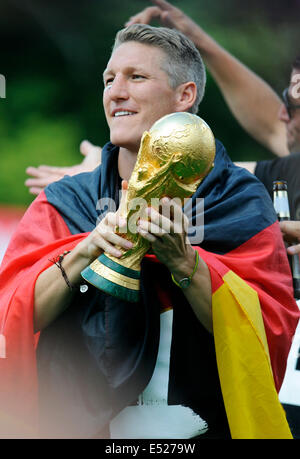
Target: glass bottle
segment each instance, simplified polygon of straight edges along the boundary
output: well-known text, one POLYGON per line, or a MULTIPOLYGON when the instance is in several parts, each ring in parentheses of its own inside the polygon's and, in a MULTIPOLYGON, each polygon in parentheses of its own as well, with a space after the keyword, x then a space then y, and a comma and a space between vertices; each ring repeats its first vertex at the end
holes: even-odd
MULTIPOLYGON (((290 220, 290 214, 288 196, 287 182, 283 180, 273 181, 273 204, 279 221, 290 220)), ((300 299, 300 265, 299 256, 300 255, 296 254, 289 257, 291 261, 291 265, 293 277, 294 295, 295 299, 300 299)))

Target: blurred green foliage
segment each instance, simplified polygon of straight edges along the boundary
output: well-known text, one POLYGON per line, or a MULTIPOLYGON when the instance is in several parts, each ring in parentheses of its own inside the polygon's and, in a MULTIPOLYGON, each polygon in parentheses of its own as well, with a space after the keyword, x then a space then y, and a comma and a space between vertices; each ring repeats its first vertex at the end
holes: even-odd
MULTIPOLYGON (((84 138, 96 144, 103 145, 109 138, 102 107, 102 74, 109 56, 115 34, 129 17, 151 3, 143 0, 133 0, 129 2, 118 0, 56 0, 52 1, 40 0, 0 0, 0 73, 6 76, 6 99, 0 99, 0 203, 28 205, 34 198, 23 184, 26 178, 25 167, 43 164, 63 166, 79 163, 82 158, 79 152, 79 144, 84 138)), ((287 84, 290 71, 290 64, 298 50, 297 0, 291 1, 288 7, 278 0, 272 3, 264 1, 214 0, 193 0, 177 1, 172 3, 179 6, 225 47, 269 82, 279 93, 287 84)), ((232 160, 255 160, 271 158, 271 154, 247 135, 232 117, 216 85, 209 75, 205 99, 201 105, 199 113, 211 126, 215 134, 225 145, 232 160)))

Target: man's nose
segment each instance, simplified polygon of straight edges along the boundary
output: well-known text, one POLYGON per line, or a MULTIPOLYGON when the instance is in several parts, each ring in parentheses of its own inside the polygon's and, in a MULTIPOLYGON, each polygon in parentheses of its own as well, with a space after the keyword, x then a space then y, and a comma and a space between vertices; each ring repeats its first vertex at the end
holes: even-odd
POLYGON ((282 103, 279 109, 278 114, 278 119, 286 123, 291 120, 288 112, 286 106, 282 103))
POLYGON ((109 89, 109 95, 113 100, 126 99, 128 98, 128 91, 126 79, 121 75, 116 75, 109 89))

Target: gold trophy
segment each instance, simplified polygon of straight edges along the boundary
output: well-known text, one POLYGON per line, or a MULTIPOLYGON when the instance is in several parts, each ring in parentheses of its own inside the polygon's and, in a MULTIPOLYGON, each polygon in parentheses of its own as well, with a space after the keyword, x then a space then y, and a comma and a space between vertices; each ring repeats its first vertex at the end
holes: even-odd
POLYGON ((215 141, 213 133, 204 120, 197 116, 186 112, 177 112, 165 116, 155 122, 150 131, 143 134, 135 166, 128 184, 126 199, 121 201, 119 213, 127 222, 127 228, 126 233, 122 233, 116 227, 116 233, 132 242, 134 247, 126 251, 118 247, 123 253, 119 259, 105 252, 81 272, 82 277, 97 288, 121 299, 131 302, 139 301, 141 261, 151 245, 148 241, 141 237, 136 230, 136 224, 139 218, 143 217, 148 206, 159 208, 159 201, 162 197, 179 198, 183 206, 183 200, 192 196, 203 179, 212 169, 215 156, 215 141))

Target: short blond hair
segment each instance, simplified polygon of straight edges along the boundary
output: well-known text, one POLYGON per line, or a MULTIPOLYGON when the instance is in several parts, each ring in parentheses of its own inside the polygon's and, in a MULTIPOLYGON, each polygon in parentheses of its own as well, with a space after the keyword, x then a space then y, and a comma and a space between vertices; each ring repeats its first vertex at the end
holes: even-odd
POLYGON ((206 80, 206 73, 203 61, 199 52, 191 40, 179 31, 162 27, 154 27, 142 24, 134 24, 119 31, 116 36, 113 51, 122 44, 126 42, 133 41, 152 46, 159 47, 164 53, 167 59, 163 62, 162 69, 168 74, 170 85, 173 89, 181 84, 191 81, 195 83, 197 87, 197 95, 193 106, 191 107, 190 112, 196 114, 198 111, 199 105, 204 95, 206 80))

